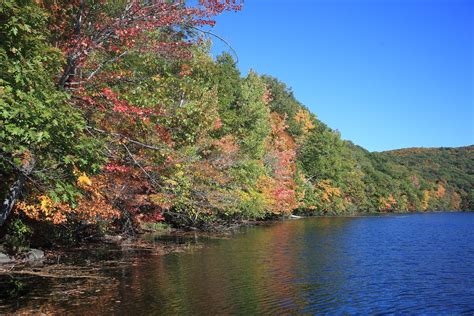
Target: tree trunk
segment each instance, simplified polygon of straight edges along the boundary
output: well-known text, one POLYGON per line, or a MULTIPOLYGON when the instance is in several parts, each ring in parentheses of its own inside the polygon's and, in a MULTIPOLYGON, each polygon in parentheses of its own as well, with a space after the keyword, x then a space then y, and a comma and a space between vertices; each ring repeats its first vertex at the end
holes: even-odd
MULTIPOLYGON (((59 88, 64 88, 70 77, 74 75, 76 72, 77 65, 80 54, 77 50, 76 52, 71 52, 67 59, 67 62, 58 83, 59 88)), ((74 29, 74 33, 77 38, 80 36, 84 17, 83 18, 83 14, 85 9, 85 0, 80 0, 79 10, 78 10, 74 29)))
POLYGON ((22 166, 17 172, 17 178, 10 187, 0 208, 0 227, 3 226, 20 195, 22 191, 25 181, 28 176, 33 170, 35 161, 30 154, 26 154, 30 159, 23 159, 24 162, 22 166))

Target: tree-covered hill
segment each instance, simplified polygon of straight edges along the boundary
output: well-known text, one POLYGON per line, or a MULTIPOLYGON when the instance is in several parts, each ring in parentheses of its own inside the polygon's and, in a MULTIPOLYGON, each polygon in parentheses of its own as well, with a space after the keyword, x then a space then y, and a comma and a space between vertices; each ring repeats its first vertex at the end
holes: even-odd
POLYGON ((474 181, 474 145, 464 147, 452 148, 410 148, 388 151, 381 153, 387 158, 412 170, 430 182, 441 182, 445 183, 456 191, 460 192, 464 200, 464 208, 470 206, 471 210, 474 207, 472 198, 472 193, 474 181))

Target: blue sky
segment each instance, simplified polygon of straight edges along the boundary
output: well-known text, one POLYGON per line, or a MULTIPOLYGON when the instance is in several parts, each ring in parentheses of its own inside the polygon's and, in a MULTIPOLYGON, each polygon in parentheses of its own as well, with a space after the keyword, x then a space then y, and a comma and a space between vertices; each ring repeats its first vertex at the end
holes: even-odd
MULTIPOLYGON (((238 13, 228 13, 219 17, 213 31, 226 39, 238 53, 240 71, 247 73, 249 69, 275 76, 292 88, 296 97, 329 126, 340 131, 343 137, 372 151, 378 151, 406 147, 444 147, 474 144, 474 1, 466 0, 245 0, 244 9, 238 13)), ((227 48, 214 39, 214 54, 227 48)))

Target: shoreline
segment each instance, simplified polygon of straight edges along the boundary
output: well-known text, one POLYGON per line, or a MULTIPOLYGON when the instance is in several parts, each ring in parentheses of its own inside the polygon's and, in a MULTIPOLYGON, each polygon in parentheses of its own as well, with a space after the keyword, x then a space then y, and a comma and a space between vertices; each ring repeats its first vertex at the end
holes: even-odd
MULTIPOLYGON (((274 219, 272 220, 243 222, 224 231, 214 232, 194 230, 187 231, 176 229, 165 231, 143 232, 133 237, 118 235, 106 235, 95 241, 89 241, 73 247, 56 247, 42 251, 45 256, 32 260, 17 259, 7 264, 0 264, 0 288, 9 292, 5 299, 14 299, 21 296, 21 283, 26 282, 54 282, 85 282, 78 285, 82 291, 90 290, 91 282, 98 284, 104 282, 110 283, 117 282, 116 278, 110 274, 110 271, 136 265, 139 260, 156 260, 151 258, 172 254, 183 254, 203 251, 206 246, 206 240, 217 239, 232 239, 238 234, 245 233, 244 227, 267 227, 289 221, 300 220, 298 219, 274 219), (20 288, 16 289, 16 284, 20 284, 20 288)), ((430 214, 437 213, 466 213, 466 211, 437 211, 433 212, 402 212, 376 213, 369 215, 358 214, 338 216, 317 215, 305 217, 300 219, 343 218, 399 216, 403 214, 418 215, 422 213, 430 214)))
POLYGON ((285 218, 262 220, 243 221, 238 223, 233 223, 227 226, 220 225, 219 229, 211 230, 187 229, 178 228, 156 229, 142 229, 133 236, 128 235, 124 233, 120 234, 105 235, 93 240, 83 240, 78 245, 72 246, 55 246, 39 249, 31 248, 13 256, 8 256, 0 248, 0 255, 7 256, 12 260, 8 262, 0 262, 0 275, 4 274, 14 268, 34 266, 44 265, 49 266, 60 261, 58 258, 67 258, 69 253, 88 251, 92 252, 98 249, 116 251, 145 251, 161 255, 177 252, 182 252, 184 241, 195 240, 199 238, 216 239, 226 239, 231 238, 236 234, 244 227, 271 226, 281 222, 315 218, 363 218, 396 215, 407 215, 441 213, 458 213, 473 212, 469 210, 465 210, 443 211, 437 210, 435 211, 427 211, 407 212, 403 211, 385 212, 376 212, 370 213, 362 212, 351 214, 319 215, 301 216, 297 218, 285 218), (33 251, 42 253, 29 259, 29 255, 33 251), (149 236, 154 240, 148 240, 149 236))

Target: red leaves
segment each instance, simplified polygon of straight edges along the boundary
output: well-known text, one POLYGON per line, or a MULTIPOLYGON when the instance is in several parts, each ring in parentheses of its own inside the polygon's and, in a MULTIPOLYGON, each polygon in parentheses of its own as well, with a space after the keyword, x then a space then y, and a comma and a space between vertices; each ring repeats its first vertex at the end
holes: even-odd
POLYGON ((132 0, 120 11, 115 8, 116 15, 107 14, 107 3, 90 8, 87 4, 83 7, 79 1, 63 1, 55 1, 51 2, 47 1, 43 4, 52 14, 51 27, 57 34, 58 40, 57 44, 67 55, 86 55, 95 49, 107 49, 106 46, 111 47, 110 44, 132 48, 135 44, 135 40, 150 31, 161 28, 172 26, 179 27, 183 25, 194 26, 215 25, 215 21, 210 18, 228 10, 237 11, 241 9, 240 1, 201 0, 196 7, 188 7, 175 3, 170 3, 163 1, 149 1, 148 5, 144 5, 142 0, 132 0), (81 16, 80 22, 76 21, 77 16, 81 16))
POLYGON ((113 91, 111 91, 113 90, 109 88, 105 88, 101 90, 103 91, 102 92, 107 99, 110 99, 115 98, 115 95, 113 91))
MULTIPOLYGON (((68 89, 77 105, 83 108, 88 121, 97 128, 98 133, 109 134, 107 151, 111 160, 103 169, 104 186, 99 190, 112 201, 109 205, 120 205, 121 210, 134 214, 144 214, 148 220, 159 221, 164 219, 160 211, 172 204, 165 200, 155 205, 144 197, 150 194, 158 194, 162 175, 171 170, 177 159, 173 150, 173 130, 159 125, 166 124, 165 111, 159 106, 143 100, 152 92, 146 90, 147 71, 136 71, 133 67, 133 57, 142 55, 183 62, 179 74, 180 79, 193 76, 193 70, 187 62, 192 57, 190 47, 200 40, 199 36, 192 37, 191 29, 203 26, 215 26, 214 16, 226 10, 240 10, 240 1, 229 1, 201 0, 192 7, 181 1, 141 0, 131 0, 117 3, 109 1, 45 0, 40 4, 48 11, 54 45, 63 52, 66 62, 58 83, 59 87, 68 89), (134 85, 140 85, 143 81, 143 89, 133 89, 134 85)), ((196 169, 207 170, 215 183, 226 183, 228 176, 223 170, 235 162, 239 150, 234 139, 226 139, 217 145, 219 149, 212 160, 195 165, 196 169)), ((205 123, 209 131, 221 129, 222 121, 210 115, 205 123)), ((201 178, 207 181, 208 174, 203 174, 201 178)))
POLYGON ((147 222, 157 222, 164 221, 165 219, 161 211, 156 211, 150 214, 143 214, 142 218, 142 221, 147 222))
POLYGON ((108 172, 112 172, 125 173, 130 171, 130 168, 126 166, 110 163, 103 168, 108 172))
POLYGON ((217 0, 199 0, 200 5, 201 5, 206 9, 205 12, 209 15, 214 15, 222 13, 224 11, 238 11, 242 9, 242 1, 236 0, 223 0, 225 1, 217 0))
POLYGON ((269 104, 273 99, 273 97, 271 91, 269 87, 267 87, 266 86, 265 91, 262 97, 262 100, 265 105, 269 105, 269 104))
POLYGON ((155 130, 158 136, 161 140, 163 142, 171 146, 173 145, 172 136, 170 132, 165 128, 163 126, 157 125, 155 126, 155 130))
POLYGON ((151 109, 145 109, 137 107, 130 105, 128 101, 119 99, 117 94, 113 92, 111 88, 105 88, 101 91, 106 100, 110 101, 113 105, 112 111, 129 115, 136 115, 143 118, 154 113, 151 109))
POLYGON ((270 206, 275 213, 289 213, 298 206, 296 199, 296 184, 294 180, 296 167, 295 163, 296 157, 296 145, 294 141, 286 131, 286 120, 276 113, 271 113, 272 126, 272 130, 266 145, 267 151, 266 160, 272 171, 271 178, 261 179, 262 182, 260 186, 264 187, 263 192, 271 202, 270 206))
POLYGON ((222 122, 220 118, 217 118, 214 122, 214 130, 217 130, 221 128, 222 126, 222 122))

